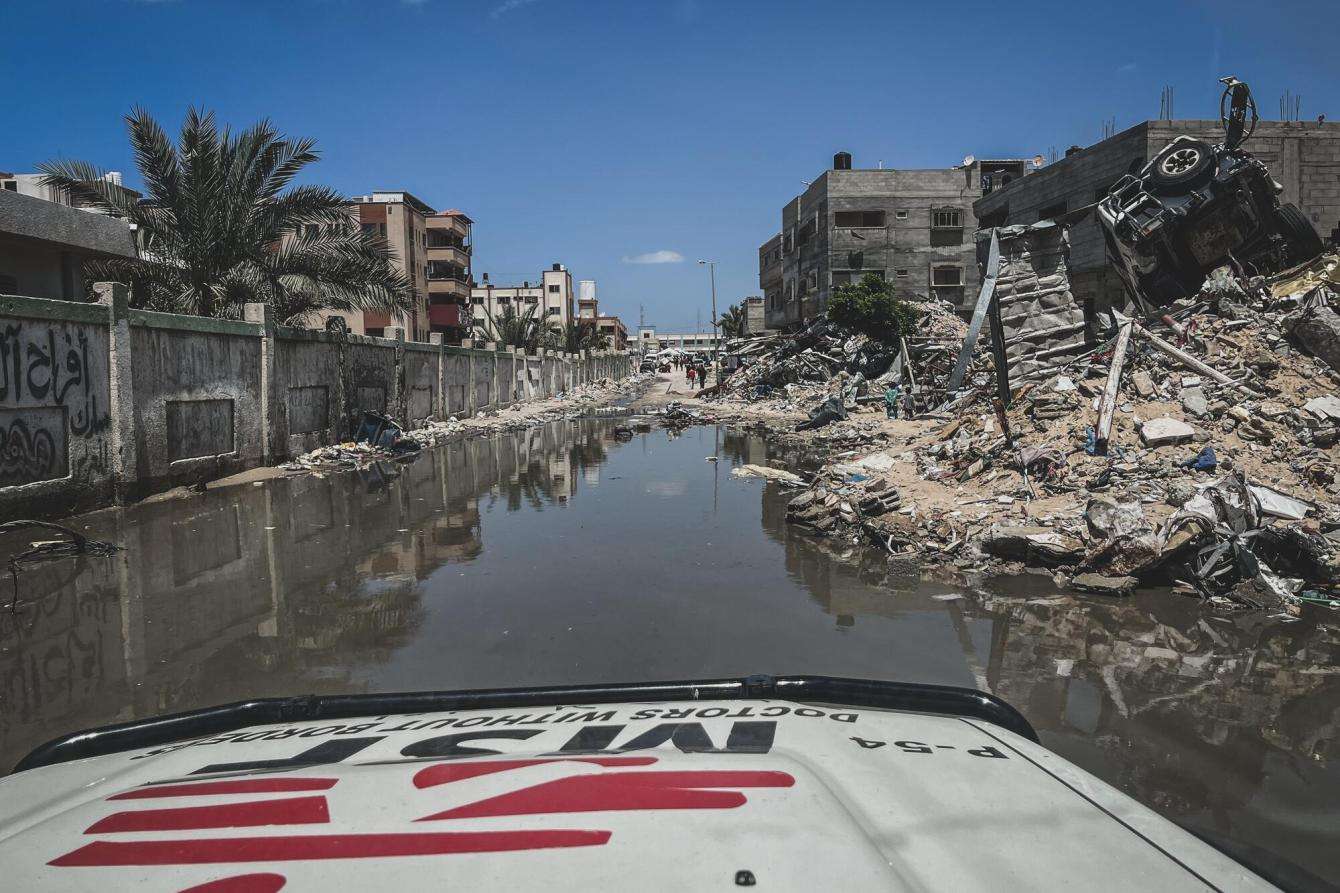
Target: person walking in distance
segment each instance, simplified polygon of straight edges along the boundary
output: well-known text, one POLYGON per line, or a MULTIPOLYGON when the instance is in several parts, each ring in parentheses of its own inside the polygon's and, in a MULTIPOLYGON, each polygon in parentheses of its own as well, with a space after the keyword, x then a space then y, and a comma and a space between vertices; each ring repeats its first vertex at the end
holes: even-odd
POLYGON ((696 371, 694 367, 690 366, 687 370, 686 375, 689 389, 693 391, 696 374, 696 371))

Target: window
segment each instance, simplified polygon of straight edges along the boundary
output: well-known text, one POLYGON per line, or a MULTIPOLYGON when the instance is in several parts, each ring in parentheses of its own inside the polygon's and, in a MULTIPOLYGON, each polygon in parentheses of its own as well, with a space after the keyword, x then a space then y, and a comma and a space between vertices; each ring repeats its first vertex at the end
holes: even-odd
POLYGON ((909 274, 908 269, 895 269, 895 278, 907 278, 909 274))
POLYGON ((834 213, 834 226, 838 228, 850 228, 867 227, 876 228, 885 226, 885 211, 840 211, 834 213))
POLYGON ((548 315, 553 316, 561 315, 561 308, 557 307, 549 307, 548 310, 548 315))
POLYGON ((937 286, 958 286, 962 285, 962 269, 957 266, 935 266, 932 271, 932 285, 937 286))
POLYGON ((1065 202, 1061 202, 1041 209, 1038 213, 1038 221, 1049 220, 1054 220, 1066 213, 1067 207, 1065 202))
POLYGON ((483 297, 479 296, 472 296, 471 300, 472 304, 482 306, 484 301, 483 297))
POLYGON ((816 222, 812 219, 799 229, 797 236, 797 244, 803 246, 816 234, 817 228, 816 222))
POLYGON ((962 228, 961 210, 956 209, 934 209, 932 212, 932 228, 962 228))
POLYGON ((5 190, 17 192, 17 182, 13 180, 6 180, 3 185, 5 190))
POLYGON ((909 216, 908 210, 897 210, 895 213, 895 219, 900 220, 907 220, 909 216))
POLYGON ((560 293, 560 286, 556 284, 552 284, 548 286, 548 292, 552 294, 560 293))
POLYGON ((537 296, 527 296, 525 299, 527 304, 535 304, 539 301, 537 296))

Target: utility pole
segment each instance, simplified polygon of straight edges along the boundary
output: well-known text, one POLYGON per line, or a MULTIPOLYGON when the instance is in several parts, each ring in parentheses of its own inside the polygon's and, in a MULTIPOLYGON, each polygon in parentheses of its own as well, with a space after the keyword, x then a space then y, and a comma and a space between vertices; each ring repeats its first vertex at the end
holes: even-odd
POLYGON ((716 381, 720 382, 719 353, 720 343, 718 335, 719 321, 717 317, 715 282, 714 270, 716 261, 703 260, 699 259, 698 264, 708 266, 711 288, 711 320, 713 339, 713 364, 716 381))

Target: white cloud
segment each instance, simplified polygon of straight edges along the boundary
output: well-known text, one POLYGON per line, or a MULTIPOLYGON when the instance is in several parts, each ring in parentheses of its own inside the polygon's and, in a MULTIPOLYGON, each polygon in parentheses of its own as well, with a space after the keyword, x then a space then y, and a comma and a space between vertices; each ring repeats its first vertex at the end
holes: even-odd
POLYGON ((676 251, 666 249, 662 249, 632 256, 624 256, 621 262, 629 264, 663 264, 680 263, 684 261, 683 255, 676 251))
POLYGON ((539 0, 505 0, 490 11, 490 17, 496 19, 519 8, 530 5, 539 0))
POLYGON ((1121 74, 1132 73, 1138 69, 1138 64, 1134 62, 1129 62, 1117 68, 1116 73, 1121 74))

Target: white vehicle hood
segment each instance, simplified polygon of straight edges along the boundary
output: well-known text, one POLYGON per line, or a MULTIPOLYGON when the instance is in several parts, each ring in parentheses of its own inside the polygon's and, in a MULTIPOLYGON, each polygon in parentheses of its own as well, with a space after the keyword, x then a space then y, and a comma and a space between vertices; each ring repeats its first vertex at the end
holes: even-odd
POLYGON ((369 889, 726 889, 754 885, 771 890, 1273 889, 1254 874, 1140 805, 1034 743, 986 722, 950 717, 761 700, 684 702, 463 711, 265 726, 169 745, 31 769, 0 779, 0 858, 6 888, 15 890, 274 891, 369 889))

